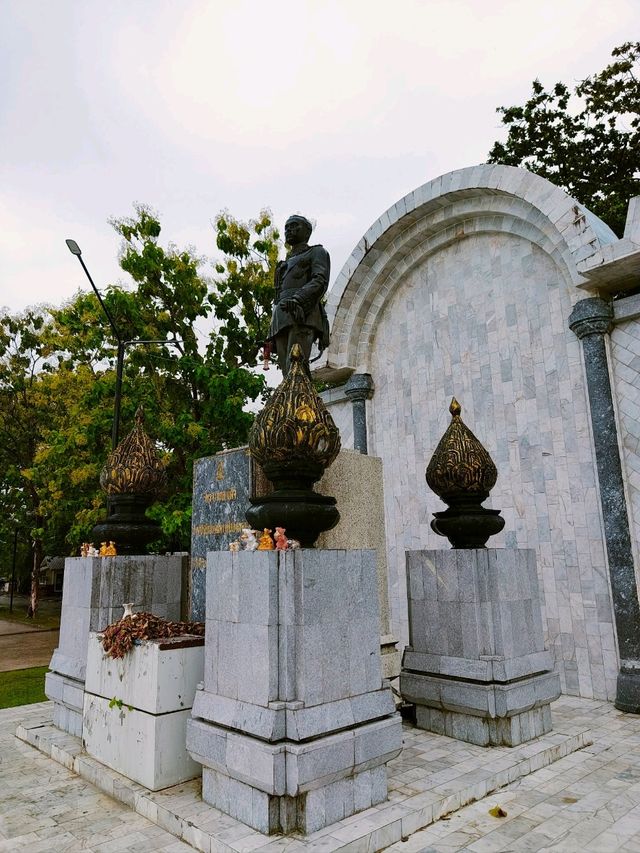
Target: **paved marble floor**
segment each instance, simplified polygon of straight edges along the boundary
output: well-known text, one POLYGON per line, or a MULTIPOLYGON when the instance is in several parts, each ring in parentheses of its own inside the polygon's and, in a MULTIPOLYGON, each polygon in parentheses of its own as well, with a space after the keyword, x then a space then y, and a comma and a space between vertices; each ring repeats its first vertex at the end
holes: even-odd
MULTIPOLYGON (((387 848, 395 853, 428 853, 467 850, 479 852, 524 851, 640 851, 640 718, 619 713, 610 704, 563 697, 560 701, 578 725, 590 725, 594 743, 466 807, 387 848), (508 814, 503 818, 492 817, 487 810, 499 804, 508 814)), ((124 851, 189 851, 193 849, 156 825, 103 794, 77 776, 14 737, 15 727, 27 717, 47 719, 49 705, 0 710, 0 851, 95 851, 101 853, 124 851)), ((405 755, 404 762, 393 771, 392 797, 399 797, 402 787, 414 784, 418 767, 410 767, 411 755, 405 755)), ((293 851, 300 842, 294 838, 280 841, 280 850, 293 851)), ((441 749, 464 749, 463 745, 441 737, 441 749)), ((369 853, 369 848, 355 841, 347 847, 354 853, 369 853)), ((495 750, 485 750, 484 756, 495 756, 495 750)))
POLYGON ((75 853, 118 853, 122 851, 162 851, 166 853, 193 853, 193 848, 111 798, 101 793, 76 775, 13 736, 16 728, 24 718, 49 704, 0 710, 0 852, 22 850, 31 853, 75 853))
MULTIPOLYGON (((475 803, 467 806, 386 850, 395 853, 454 853, 459 850, 477 853, 500 853, 532 851, 615 853, 622 851, 640 853, 640 717, 622 714, 608 704, 589 703, 592 707, 586 716, 593 716, 592 730, 593 744, 519 780, 475 803), (508 814, 502 818, 493 817, 488 811, 498 805, 508 814)), ((577 715, 584 714, 576 700, 577 715)))

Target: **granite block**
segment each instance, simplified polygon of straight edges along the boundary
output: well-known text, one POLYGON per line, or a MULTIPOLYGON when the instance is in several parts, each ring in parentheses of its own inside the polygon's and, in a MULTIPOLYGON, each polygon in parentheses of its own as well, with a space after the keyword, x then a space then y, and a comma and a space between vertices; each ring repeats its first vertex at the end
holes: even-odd
POLYGON ((287 744, 286 781, 287 793, 294 796, 303 791, 322 786, 352 773, 355 765, 354 750, 354 732, 351 730, 320 738, 304 744, 287 744))
POLYGON ((197 690, 194 700, 192 714, 194 718, 218 724, 225 727, 242 731, 267 741, 275 741, 283 739, 286 734, 286 720, 284 703, 277 703, 283 706, 279 708, 272 707, 275 703, 270 703, 270 708, 243 702, 204 690, 197 690))
POLYGON ((395 714, 393 716, 361 726, 354 730, 354 758, 356 769, 364 769, 362 765, 377 766, 391 760, 399 754, 402 748, 402 725, 400 716, 395 714))
POLYGON ((400 721, 389 686, 382 682, 375 551, 312 551, 303 549, 289 552, 215 553, 208 554, 207 597, 208 602, 205 683, 196 691, 186 743, 192 757, 203 765, 203 797, 207 802, 263 831, 275 832, 284 827, 320 827, 370 805, 386 795, 386 764, 401 748, 400 721), (222 604, 219 583, 230 591, 230 601, 222 604))
MULTIPOLYGON (((65 563, 65 580, 62 603, 59 645, 51 657, 50 670, 75 682, 73 686, 67 686, 67 700, 82 708, 80 692, 84 687, 90 631, 98 631, 123 616, 123 603, 133 601, 137 610, 148 610, 157 615, 174 620, 180 619, 182 567, 182 556, 127 556, 103 558, 66 558, 65 563)), ((78 728, 76 719, 59 710, 56 718, 61 722, 70 719, 75 733, 78 728)))

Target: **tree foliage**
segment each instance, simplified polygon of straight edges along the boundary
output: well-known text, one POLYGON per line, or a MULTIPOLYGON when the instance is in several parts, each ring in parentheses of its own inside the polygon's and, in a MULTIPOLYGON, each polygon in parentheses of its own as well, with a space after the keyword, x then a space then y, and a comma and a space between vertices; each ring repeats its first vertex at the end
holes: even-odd
MULTIPOLYGON (((266 210, 251 222, 242 222, 223 212, 214 222, 219 259, 210 263, 189 250, 162 244, 160 219, 145 206, 137 206, 133 217, 114 220, 112 224, 122 240, 120 266, 132 279, 133 287, 110 286, 101 294, 126 343, 120 438, 131 428, 138 404, 144 405, 147 432, 157 441, 167 467, 170 493, 149 511, 160 523, 163 536, 157 547, 178 550, 189 548, 193 460, 245 442, 253 416, 247 407, 265 391, 264 379, 255 366, 269 325, 274 269, 281 242, 266 210)), ((81 292, 61 308, 43 308, 0 318, 0 517, 0 546, 5 567, 14 524, 34 545, 34 564, 46 553, 73 553, 105 511, 105 500, 97 481, 110 447, 117 342, 93 292, 81 292), (16 521, 7 527, 8 516, 16 521)))
POLYGON ((536 78, 530 99, 524 105, 497 108, 508 131, 506 142, 496 141, 491 149, 488 162, 524 167, 554 182, 600 217, 621 237, 623 231, 629 199, 640 192, 640 42, 628 42, 612 50, 613 62, 600 72, 588 77, 573 88, 559 81, 549 91, 536 78))

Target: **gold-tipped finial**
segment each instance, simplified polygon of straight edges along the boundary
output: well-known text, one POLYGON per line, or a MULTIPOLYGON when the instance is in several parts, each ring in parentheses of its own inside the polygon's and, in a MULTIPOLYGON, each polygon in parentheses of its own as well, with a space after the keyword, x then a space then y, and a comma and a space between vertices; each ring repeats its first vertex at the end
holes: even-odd
POLYGON ((157 453, 154 444, 144 430, 144 413, 141 405, 136 411, 134 428, 109 455, 100 477, 100 485, 109 496, 123 494, 156 496, 162 493, 166 487, 166 473, 157 453))
POLYGON ((340 436, 333 420, 306 373, 301 346, 296 342, 290 352, 291 365, 288 375, 274 393, 265 407, 255 420, 249 436, 249 446, 252 455, 263 468, 267 477, 274 481, 286 471, 307 472, 313 483, 320 478, 325 469, 334 461, 340 449, 340 436))
POLYGON ((489 537, 500 531, 505 525, 497 510, 484 508, 481 504, 487 498, 497 479, 497 470, 488 452, 461 419, 461 406, 454 396, 449 407, 451 422, 437 446, 426 471, 426 479, 429 486, 448 506, 447 510, 435 513, 431 526, 436 533, 447 537, 454 548, 484 548, 489 537))
POLYGON ((290 367, 286 376, 255 420, 249 434, 249 450, 275 488, 271 494, 251 498, 251 505, 246 512, 247 521, 255 529, 272 529, 285 528, 291 537, 301 543, 302 547, 313 547, 319 534, 334 527, 340 519, 335 498, 316 493, 312 485, 321 478, 326 468, 334 461, 340 450, 340 438, 338 429, 315 389, 307 371, 307 365, 300 345, 295 343, 290 352, 290 367))
POLYGON ((461 406, 454 396, 449 407, 452 420, 440 441, 426 470, 426 480, 431 489, 444 500, 455 495, 473 495, 485 499, 497 481, 497 470, 489 454, 470 429, 465 425, 460 416, 461 406))

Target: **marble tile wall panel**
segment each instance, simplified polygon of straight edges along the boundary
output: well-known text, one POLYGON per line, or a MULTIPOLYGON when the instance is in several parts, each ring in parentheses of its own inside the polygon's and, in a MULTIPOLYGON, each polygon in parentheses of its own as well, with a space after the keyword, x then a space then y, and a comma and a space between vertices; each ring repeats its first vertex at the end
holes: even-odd
POLYGON ((424 470, 449 421, 448 405, 453 394, 461 401, 463 419, 487 447, 499 470, 498 482, 487 505, 501 509, 506 522, 504 532, 490 541, 492 547, 536 548, 546 643, 554 654, 564 693, 613 699, 617 669, 612 612, 580 342, 566 326, 572 303, 580 296, 551 256, 522 236, 506 233, 482 233, 454 242, 428 256, 403 276, 380 315, 371 356, 371 370, 376 390, 371 403, 369 452, 383 458, 390 593, 394 630, 407 642, 405 551, 448 547, 448 543, 429 529, 432 513, 445 507, 425 485, 424 470))

